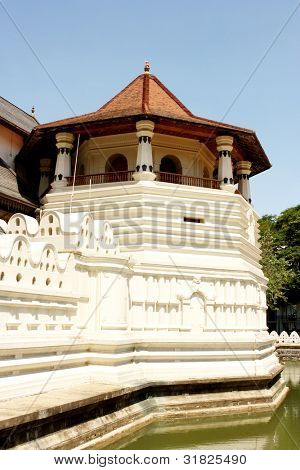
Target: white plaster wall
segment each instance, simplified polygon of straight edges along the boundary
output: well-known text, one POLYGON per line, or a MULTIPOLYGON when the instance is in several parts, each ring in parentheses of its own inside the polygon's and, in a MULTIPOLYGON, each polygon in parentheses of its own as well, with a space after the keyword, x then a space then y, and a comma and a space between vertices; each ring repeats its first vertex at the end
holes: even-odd
MULTIPOLYGON (((128 331, 193 331, 193 324, 202 331, 265 331, 265 296, 266 282, 258 262, 260 253, 257 241, 257 230, 255 226, 249 231, 249 227, 257 217, 251 206, 238 195, 216 190, 206 190, 199 188, 176 187, 176 196, 174 192, 174 185, 156 183, 140 185, 134 183, 126 186, 126 191, 119 185, 103 185, 93 188, 93 195, 97 202, 94 206, 94 216, 98 218, 109 218, 119 239, 120 246, 132 270, 131 275, 127 275, 129 291, 123 282, 122 287, 117 280, 111 288, 111 292, 102 300, 101 328, 113 329, 114 321, 122 330, 126 322, 128 331), (196 216, 203 218, 204 224, 185 224, 182 215, 191 213, 196 204, 196 216), (200 298, 202 321, 195 321, 195 300, 191 301, 194 294, 200 298), (163 205, 171 199, 176 208, 169 215, 163 205), (185 234, 182 245, 176 245, 177 238, 185 234), (179 206, 184 201, 184 212, 176 207, 176 200, 179 206), (195 279, 199 279, 200 287, 196 289, 193 283, 195 279), (128 212, 128 202, 133 202, 133 211, 128 212), (122 296, 123 307, 116 307, 122 296), (124 314, 124 306, 128 302, 128 313, 124 314), (173 231, 171 238, 169 233, 171 225, 173 231), (116 211, 112 205, 112 200, 116 205, 116 211), (156 212, 152 211, 156 202, 156 212), (107 200, 109 208, 105 209, 107 200), (251 218, 247 217, 251 210, 251 218), (132 239, 137 243, 132 245, 132 239)), ((97 288, 105 290, 116 274, 104 272, 97 288)), ((85 191, 78 188, 73 200, 73 207, 80 208, 86 197, 85 191)), ((48 195, 45 210, 55 205, 56 194, 48 195)), ((62 192, 60 199, 65 199, 62 192)))
MULTIPOLYGON (((176 157, 180 160, 182 168, 182 174, 192 176, 203 177, 204 166, 206 167, 209 173, 211 179, 216 159, 214 155, 208 150, 206 146, 192 139, 180 138, 158 134, 154 134, 152 143, 154 171, 159 171, 160 164, 162 157, 172 155, 176 157)), ((105 169, 106 163, 110 157, 116 154, 122 154, 127 158, 128 166, 128 170, 135 170, 136 165, 137 147, 137 138, 135 133, 126 134, 111 136, 92 138, 82 144, 79 149, 79 153, 77 169, 77 174, 80 174, 82 166, 84 167, 84 174, 91 174, 104 173, 105 169)))
POLYGON ((29 218, 13 216, 7 227, 8 235, 1 235, 0 272, 0 322, 0 394, 6 389, 15 394, 32 393, 31 383, 39 384, 39 373, 46 374, 55 367, 65 374, 54 374, 47 387, 63 386, 79 376, 81 381, 97 380, 131 384, 137 381, 198 379, 212 377, 244 377, 270 374, 279 365, 274 350, 274 340, 267 334, 265 293, 266 283, 259 264, 260 251, 257 241, 256 213, 240 195, 218 190, 180 186, 156 182, 132 182, 125 185, 115 184, 94 185, 91 194, 88 188, 76 187, 70 216, 70 187, 45 195, 40 228, 29 218), (197 215, 205 220, 202 224, 185 225, 182 214, 192 212, 195 205, 197 215), (170 243, 169 232, 171 227, 174 240, 185 232, 190 232, 181 246, 170 243), (1 352, 1 345, 9 340, 15 358, 7 362, 7 348, 1 352), (175 203, 175 210, 166 213, 167 201, 175 203), (128 233, 137 239, 137 245, 128 244, 128 233), (102 220, 110 220, 114 230, 113 236, 108 222, 98 224, 102 220), (19 378, 5 378, 12 370, 19 378), (128 207, 138 209, 134 217, 128 207), (65 241, 68 236, 72 243, 67 247, 65 241), (26 378, 24 373, 29 367, 31 371, 26 378), (18 352, 24 341, 22 355, 18 352), (86 213, 92 207, 93 216, 86 213), (53 342, 58 345, 53 352, 53 342), (184 213, 179 206, 184 204, 184 213))
POLYGON ((92 174, 105 173, 106 164, 110 157, 117 154, 122 154, 127 158, 128 166, 128 170, 134 170, 136 165, 137 141, 135 134, 125 134, 118 136, 111 136, 92 138, 82 144, 79 149, 77 172, 78 175, 83 164, 84 168, 84 174, 92 174))

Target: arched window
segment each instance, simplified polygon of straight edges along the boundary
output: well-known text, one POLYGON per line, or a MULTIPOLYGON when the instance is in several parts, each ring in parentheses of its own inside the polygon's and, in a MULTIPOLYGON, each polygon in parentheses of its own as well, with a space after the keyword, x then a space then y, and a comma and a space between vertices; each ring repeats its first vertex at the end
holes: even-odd
POLYGON ((109 173, 106 177, 106 182, 128 181, 127 180, 128 176, 127 174, 128 168, 128 164, 127 160, 125 156, 121 154, 116 154, 114 155, 113 155, 107 160, 105 168, 105 173, 109 173))
POLYGON ((127 160, 125 156, 121 154, 117 154, 112 156, 107 160, 105 170, 106 173, 115 172, 128 171, 128 165, 127 160))
POLYGON ((160 172, 178 174, 182 175, 182 167, 180 161, 177 157, 167 155, 161 159, 160 168, 160 172))

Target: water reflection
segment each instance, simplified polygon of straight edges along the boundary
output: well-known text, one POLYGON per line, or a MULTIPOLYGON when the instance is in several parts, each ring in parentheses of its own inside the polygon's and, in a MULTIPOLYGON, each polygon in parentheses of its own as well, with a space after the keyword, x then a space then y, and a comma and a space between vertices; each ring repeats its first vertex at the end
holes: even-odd
POLYGON ((277 411, 272 414, 256 414, 203 418, 191 420, 176 420, 157 423, 141 430, 129 438, 117 442, 110 448, 119 449, 208 449, 233 449, 237 450, 268 449, 300 449, 300 427, 299 423, 300 411, 300 362, 291 362, 286 364, 284 376, 288 383, 290 391, 285 401, 277 411))

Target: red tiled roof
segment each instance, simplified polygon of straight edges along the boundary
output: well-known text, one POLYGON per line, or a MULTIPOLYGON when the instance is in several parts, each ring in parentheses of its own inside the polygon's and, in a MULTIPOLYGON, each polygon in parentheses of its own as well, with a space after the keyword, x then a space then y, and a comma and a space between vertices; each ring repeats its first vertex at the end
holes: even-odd
POLYGON ((122 90, 104 105, 94 112, 52 122, 37 126, 36 129, 42 129, 75 124, 84 124, 95 121, 99 121, 109 119, 127 117, 146 114, 180 120, 209 125, 217 125, 221 127, 226 127, 239 130, 249 131, 250 130, 238 127, 196 116, 190 111, 185 106, 157 77, 148 73, 144 73, 137 77, 122 90))
MULTIPOLYGON (((162 84, 158 78, 147 72, 138 76, 122 90, 104 105, 94 112, 37 126, 33 130, 31 138, 23 150, 25 154, 42 139, 42 134, 56 132, 61 128, 68 131, 74 132, 73 126, 80 128, 83 134, 91 135, 91 129, 94 135, 101 130, 102 135, 108 135, 115 127, 119 133, 121 129, 125 132, 135 132, 135 118, 158 118, 156 125, 157 132, 164 132, 196 139, 204 139, 208 146, 215 146, 214 137, 225 129, 234 135, 235 141, 242 152, 252 163, 252 174, 256 174, 268 169, 271 165, 254 131, 244 128, 196 116, 190 111, 162 84)), ((212 151, 217 152, 214 147, 212 151)))
POLYGON ((149 114, 167 116, 173 117, 178 119, 182 119, 193 116, 191 112, 154 76, 146 73, 139 76, 107 103, 100 108, 95 114, 100 118, 105 118, 145 114, 149 114))
POLYGON ((193 117, 193 115, 156 77, 147 73, 140 75, 109 101, 96 111, 94 112, 37 126, 38 129, 60 125, 65 125, 88 122, 107 119, 145 114, 155 115, 169 117, 177 119, 184 119, 193 117))

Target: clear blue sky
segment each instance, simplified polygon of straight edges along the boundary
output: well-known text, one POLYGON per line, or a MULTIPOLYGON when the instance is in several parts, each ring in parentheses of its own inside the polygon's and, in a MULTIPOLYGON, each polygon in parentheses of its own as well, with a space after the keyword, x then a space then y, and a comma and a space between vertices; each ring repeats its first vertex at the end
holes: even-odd
MULTIPOLYGON (((143 70, 144 59, 149 59, 151 70, 195 114, 220 121, 297 4, 297 0, 213 0, 209 1, 197 0, 60 0, 43 1, 23 0, 4 0, 3 4, 49 74, 47 74, 6 13, 0 8, 1 43, 0 58, 1 63, 0 94, 28 112, 35 103, 38 121, 45 122, 96 110, 143 70)), ((223 120, 230 123, 254 129, 273 165, 272 169, 252 179, 252 193, 255 206, 260 213, 277 213, 286 208, 299 203, 300 151, 300 56, 300 7, 287 25, 248 84, 223 120)))

